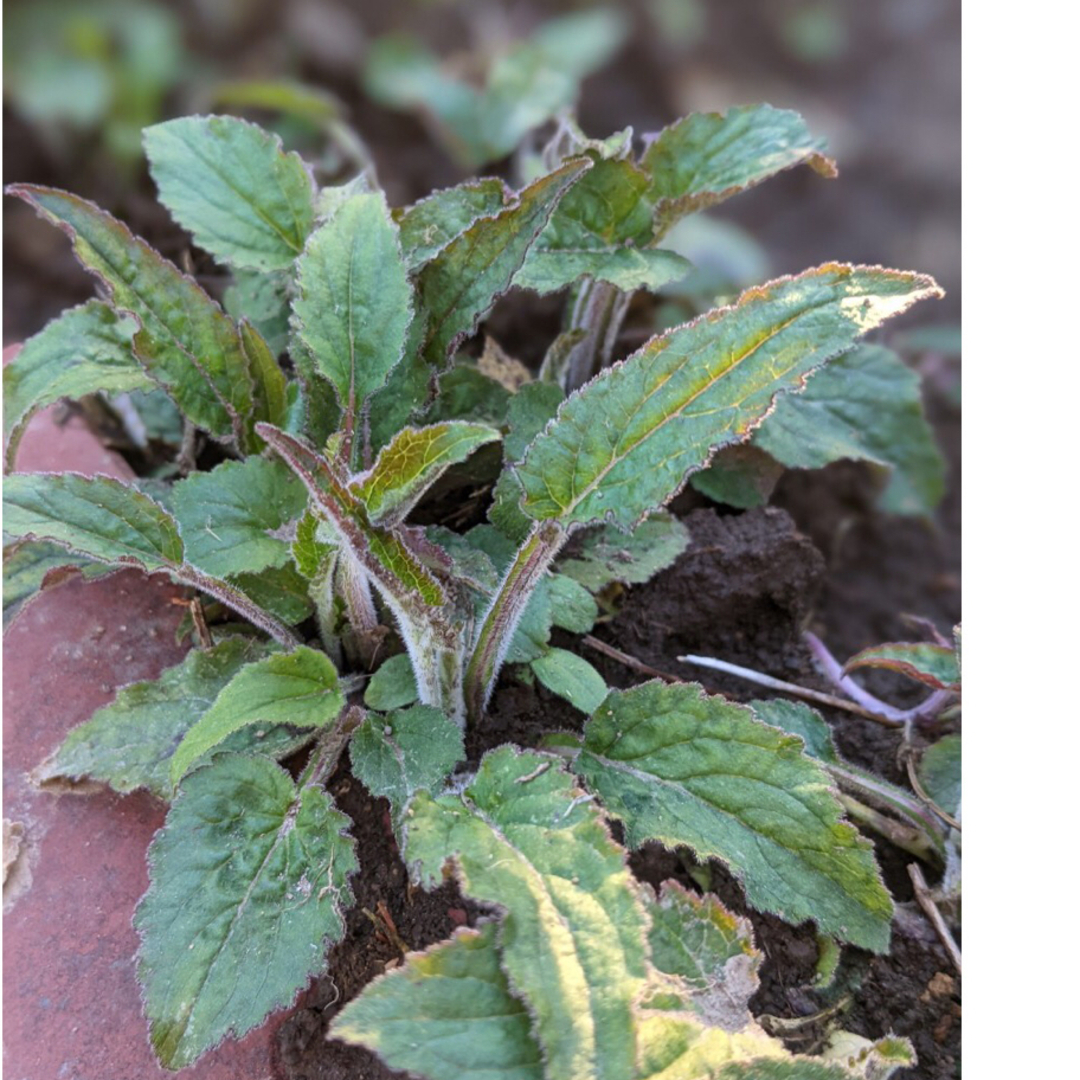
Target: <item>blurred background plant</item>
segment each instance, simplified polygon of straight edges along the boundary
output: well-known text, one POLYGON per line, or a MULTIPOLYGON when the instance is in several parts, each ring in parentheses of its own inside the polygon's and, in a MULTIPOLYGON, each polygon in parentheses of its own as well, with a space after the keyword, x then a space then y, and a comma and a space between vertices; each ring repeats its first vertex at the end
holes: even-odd
MULTIPOLYGON (((682 114, 762 100, 801 111, 842 163, 843 184, 824 186, 797 172, 724 208, 724 213, 682 224, 671 245, 696 261, 700 272, 670 291, 673 307, 655 313, 661 325, 769 275, 836 258, 919 266, 940 279, 950 294, 933 317, 949 328, 919 351, 948 356, 958 350, 959 280, 959 1, 884 0, 869 6, 849 0, 627 0, 616 5, 575 0, 418 0, 390 5, 368 0, 9 0, 4 14, 5 183, 17 179, 79 190, 131 221, 146 238, 177 258, 188 244, 155 205, 140 149, 140 129, 157 120, 196 111, 227 111, 256 118, 316 162, 323 181, 347 177, 376 162, 391 203, 403 204, 476 170, 513 177, 516 148, 540 146, 547 122, 578 102, 580 124, 590 136, 605 136, 630 124, 641 138, 682 114)), ((62 256, 63 244, 19 207, 5 207, 5 342, 25 338, 53 314, 88 294, 86 280, 62 256)))

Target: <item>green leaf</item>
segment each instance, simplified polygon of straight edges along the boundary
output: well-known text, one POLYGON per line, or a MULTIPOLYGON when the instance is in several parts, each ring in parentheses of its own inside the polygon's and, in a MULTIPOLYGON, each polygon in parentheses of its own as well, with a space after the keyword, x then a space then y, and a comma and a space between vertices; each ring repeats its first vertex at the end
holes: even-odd
MULTIPOLYGON (((255 325, 243 319, 239 325, 242 346, 253 384, 253 418, 257 421, 264 421, 276 424, 286 423, 289 407, 289 390, 287 380, 267 342, 255 325)), ((261 444, 253 443, 255 447, 261 448, 261 444)))
POLYGON ((506 423, 507 410, 513 396, 504 386, 472 365, 459 361, 455 366, 439 378, 437 398, 425 416, 431 422, 462 420, 499 426, 506 423))
POLYGON ((434 368, 442 369, 457 346, 475 330, 479 322, 498 298, 509 289, 532 244, 569 187, 593 165, 589 159, 578 159, 567 163, 520 191, 514 204, 491 217, 481 218, 453 240, 417 275, 417 291, 421 307, 427 316, 423 355, 434 368))
POLYGON ((647 287, 656 289, 686 275, 692 268, 690 262, 670 251, 643 250, 653 236, 653 206, 648 196, 649 177, 629 160, 598 160, 590 171, 568 192, 537 239, 514 283, 543 293, 561 289, 585 274, 607 281, 625 290, 647 287))
POLYGON ((345 202, 330 219, 312 234, 297 264, 299 292, 292 309, 299 339, 309 349, 316 368, 334 387, 339 400, 345 408, 356 408, 385 383, 388 374, 402 357, 412 313, 412 296, 396 230, 382 194, 357 194, 345 202))
POLYGON ((6 190, 31 204, 39 214, 69 235, 80 262, 103 282, 115 307, 134 315, 142 326, 134 338, 135 355, 150 377, 167 391, 182 411, 193 423, 219 438, 244 441, 246 425, 253 411, 252 380, 237 328, 201 288, 115 219, 92 203, 62 191, 29 185, 15 185, 6 190))
POLYGON ((590 592, 573 578, 562 574, 551 574, 546 581, 552 604, 554 625, 574 633, 585 634, 591 631, 599 615, 599 609, 590 592))
POLYGON ((4 528, 9 534, 53 541, 72 551, 103 562, 139 566, 149 572, 176 567, 184 559, 184 548, 175 520, 151 498, 117 480, 103 476, 89 478, 73 473, 57 474, 15 474, 6 478, 3 486, 4 528))
POLYGON ((110 568, 73 554, 65 549, 45 541, 21 541, 3 546, 3 627, 4 633, 23 610, 40 592, 78 573, 88 580, 111 572, 110 568))
POLYGON ((290 560, 290 546, 287 540, 271 535, 305 512, 307 497, 303 485, 283 463, 253 456, 242 462, 228 460, 207 473, 195 473, 173 487, 173 505, 189 562, 213 576, 226 577, 285 565, 290 560))
POLYGON ((548 647, 541 656, 531 662, 531 669, 543 685, 584 713, 591 714, 607 697, 608 688, 603 678, 590 663, 574 653, 560 648, 548 647))
POLYGON ((720 697, 710 697, 696 684, 667 685, 652 681, 628 691, 613 691, 586 725, 584 748, 574 768, 604 801, 606 811, 623 820, 628 843, 635 847, 652 838, 670 847, 687 844, 701 858, 720 857, 742 881, 750 903, 793 923, 814 918, 822 931, 879 953, 888 948, 892 905, 874 860, 872 846, 842 819, 842 809, 823 767, 802 752, 802 741, 758 722, 750 710, 720 697))
POLYGON ((469 228, 480 218, 496 215, 513 202, 515 197, 502 180, 495 178, 486 178, 464 183, 448 189, 437 191, 406 209, 391 212, 399 225, 404 260, 410 272, 414 272, 442 251, 451 241, 469 228))
POLYGON ((360 996, 345 1006, 331 1024, 330 1037, 372 1049, 392 1068, 436 1080, 544 1080, 541 1051, 531 1033, 531 1019, 524 1005, 513 995, 507 978, 500 965, 496 942, 499 925, 490 921, 477 929, 462 928, 454 937, 423 952, 411 954, 404 965, 369 983, 360 996))
POLYGON ((890 475, 881 497, 881 508, 889 513, 929 515, 943 497, 945 485, 945 464, 922 408, 919 377, 891 350, 878 346, 863 346, 835 360, 810 378, 802 395, 780 397, 775 410, 753 436, 752 444, 789 468, 819 468, 841 459, 866 460, 888 468, 890 475))
POLYGON ((746 292, 733 307, 718 309, 661 335, 568 398, 555 419, 531 445, 516 473, 525 493, 521 509, 534 520, 554 519, 566 527, 608 520, 629 529, 673 496, 691 472, 703 466, 720 446, 743 440, 768 414, 779 391, 801 389, 809 372, 854 344, 858 337, 922 298, 941 294, 929 277, 877 268, 830 264, 746 292))
POLYGON ((750 701, 749 706, 757 717, 763 722, 800 737, 804 744, 804 752, 814 759, 833 765, 841 764, 841 760, 835 747, 832 730, 818 711, 803 703, 776 698, 750 701))
POLYGON ((271 566, 257 572, 238 573, 231 582, 260 607, 268 611, 290 626, 294 626, 308 618, 315 609, 309 590, 308 581, 291 565, 271 566))
POLYGON ((961 735, 946 735, 925 750, 919 763, 919 779, 926 792, 937 805, 948 814, 956 816, 961 803, 961 735))
MULTIPOLYGON (((113 702, 97 710, 89 720, 73 729, 58 748, 33 773, 35 781, 45 785, 60 779, 74 781, 89 779, 103 782, 122 795, 142 787, 168 802, 175 791, 169 777, 169 761, 182 739, 237 672, 246 665, 268 655, 268 647, 256 639, 233 637, 222 641, 209 650, 191 650, 180 664, 165 670, 158 679, 136 683, 120 689, 113 702)), ((282 757, 310 738, 309 734, 284 725, 249 726, 228 737, 217 749, 223 752, 260 753, 272 757, 282 757)))
POLYGON ((825 176, 836 176, 835 164, 823 155, 824 141, 811 137, 802 118, 795 112, 763 105, 732 108, 726 113, 695 113, 680 120, 662 131, 646 152, 642 165, 652 178, 651 196, 658 202, 657 225, 661 233, 681 217, 717 203, 784 170, 805 163, 825 176))
MULTIPOLYGON (((717 502, 740 509, 749 509, 767 504, 784 470, 784 465, 751 442, 725 446, 714 458, 708 467, 694 474, 689 482, 693 488, 717 502)), ((763 427, 768 425, 770 418, 766 418, 763 427)), ((760 427, 754 436, 761 433, 760 427)), ((785 395, 793 400, 795 396, 785 395)))
POLYGON ((320 519, 309 508, 302 516, 297 525, 296 534, 291 546, 292 557, 300 573, 309 580, 319 574, 325 560, 337 550, 336 545, 323 536, 320 519))
POLYGON ((141 939, 137 963, 152 1044, 160 1061, 171 1070, 189 1065, 228 1035, 239 1038, 262 1023, 271 1012, 289 1004, 312 976, 324 969, 326 948, 344 935, 343 909, 353 900, 348 877, 358 869, 345 815, 334 809, 326 791, 316 785, 298 789, 285 771, 267 759, 225 754, 187 778, 149 852, 150 888, 136 909, 135 924, 141 939))
POLYGON ((690 544, 690 533, 680 520, 667 512, 658 512, 650 515, 629 534, 613 526, 605 526, 583 532, 574 557, 560 559, 557 564, 560 573, 575 580, 594 593, 599 593, 614 581, 629 585, 645 583, 662 570, 673 564, 690 544))
POLYGON ((462 422, 447 422, 419 428, 408 427, 401 431, 381 450, 373 467, 350 484, 350 490, 366 507, 370 520, 375 524, 392 526, 401 522, 427 491, 451 465, 464 461, 478 447, 500 439, 499 432, 487 426, 462 422))
POLYGON ((533 1018, 535 1036, 545 1052, 547 1080, 625 1078, 635 1072, 634 1005, 646 975, 645 916, 619 847, 612 841, 596 808, 582 794, 555 758, 505 747, 485 754, 473 783, 463 792, 434 799, 420 792, 414 799, 407 821, 406 862, 419 870, 421 884, 433 888, 442 882, 444 865, 453 865, 466 896, 499 906, 506 911, 499 933, 503 967, 515 995, 525 1002, 533 1018))
POLYGON ((302 249, 314 221, 314 184, 307 168, 296 153, 285 153, 279 138, 246 121, 230 116, 187 116, 151 126, 143 132, 145 150, 160 199, 181 226, 191 232, 197 245, 221 260, 242 268, 267 271, 287 269, 302 249))
POLYGON ((437 58, 407 35, 387 35, 372 43, 365 70, 365 90, 376 100, 395 108, 418 108, 435 120, 448 150, 464 168, 472 170, 513 152, 525 134, 575 102, 581 78, 606 63, 625 38, 629 27, 625 14, 613 9, 595 9, 552 20, 539 28, 529 39, 517 43, 491 64, 482 90, 443 69, 437 58))
POLYGON ((75 399, 97 392, 123 392, 152 388, 152 383, 132 355, 131 340, 137 328, 134 320, 119 314, 103 303, 95 300, 66 311, 25 343, 19 353, 3 370, 3 418, 7 469, 13 468, 16 450, 25 426, 36 411, 63 398, 75 399))
POLYGON ((224 291, 223 302, 226 312, 236 320, 247 319, 258 331, 274 357, 281 355, 288 348, 289 328, 289 318, 288 275, 283 273, 272 274, 249 271, 237 271, 231 284, 224 291))
POLYGON ((935 689, 959 690, 961 685, 960 671, 956 653, 951 647, 925 642, 912 643, 888 643, 864 649, 848 660, 844 668, 844 674, 864 668, 875 668, 895 671, 935 689))
POLYGON ((585 276, 611 283, 622 290, 631 291, 644 288, 655 291, 683 279, 694 267, 682 256, 667 250, 645 249, 623 247, 609 250, 583 250, 536 251, 515 279, 515 285, 543 294, 560 290, 585 276))
MULTIPOLYGON (((504 438, 504 460, 508 463, 519 460, 529 444, 555 415, 565 396, 561 388, 556 383, 534 382, 523 386, 510 399, 506 420, 508 430, 504 438)), ((512 469, 504 469, 500 474, 493 493, 493 502, 488 518, 504 535, 520 543, 528 533, 531 523, 520 510, 521 489, 512 469)))
POLYGON ((440 789, 456 764, 465 758, 464 736, 461 729, 440 710, 427 705, 415 705, 410 708, 393 711, 386 715, 369 715, 353 735, 349 745, 353 773, 373 795, 388 798, 395 822, 400 822, 408 801, 420 790, 432 792, 440 789))
POLYGON ((230 106, 234 109, 258 109, 279 112, 314 125, 321 125, 331 120, 343 118, 346 110, 338 99, 325 90, 286 78, 268 79, 245 79, 220 83, 213 90, 214 105, 230 106))
POLYGON ((170 761, 170 779, 176 785, 197 760, 238 730, 251 725, 285 723, 304 728, 322 727, 334 720, 345 706, 345 700, 334 665, 325 654, 304 645, 289 653, 277 653, 243 666, 219 693, 211 706, 187 732, 170 761))
POLYGON ((417 700, 418 694, 415 677, 409 656, 404 652, 384 661, 372 676, 365 690, 364 701, 368 708, 382 712, 386 712, 408 706, 417 700))

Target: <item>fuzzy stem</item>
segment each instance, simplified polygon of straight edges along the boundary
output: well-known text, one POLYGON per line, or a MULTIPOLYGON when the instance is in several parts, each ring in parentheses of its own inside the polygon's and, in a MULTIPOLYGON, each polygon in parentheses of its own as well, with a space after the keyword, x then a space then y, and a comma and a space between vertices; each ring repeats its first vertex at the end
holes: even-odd
POLYGON ((825 762, 825 767, 841 787, 870 802, 886 808, 907 819, 907 826, 922 836, 934 855, 937 862, 944 863, 946 858, 946 844, 945 837, 933 816, 925 807, 902 790, 852 765, 825 762))
POLYGON ((935 850, 924 835, 914 828, 894 820, 850 796, 840 793, 840 800, 852 819, 878 833, 890 842, 920 859, 934 861, 935 850))
POLYGON ((628 309, 632 295, 607 282, 586 278, 579 286, 570 316, 567 332, 578 330, 585 331, 585 337, 569 350, 563 359, 562 386, 567 393, 573 392, 611 363, 616 342, 628 309))
POLYGON ((227 582, 207 575, 190 566, 183 566, 170 571, 177 579, 217 599, 265 632, 289 650, 302 643, 301 638, 283 622, 256 604, 242 592, 227 582))
POLYGON ((557 523, 549 521, 537 523, 521 546, 484 617, 465 676, 465 702, 470 720, 476 722, 481 717, 489 699, 511 639, 536 586, 565 541, 567 532, 557 523))
POLYGON ((337 722, 322 733, 311 752, 307 763, 297 783, 298 788, 325 783, 333 773, 341 754, 354 730, 362 723, 366 716, 365 711, 357 706, 348 706, 342 713, 337 722))

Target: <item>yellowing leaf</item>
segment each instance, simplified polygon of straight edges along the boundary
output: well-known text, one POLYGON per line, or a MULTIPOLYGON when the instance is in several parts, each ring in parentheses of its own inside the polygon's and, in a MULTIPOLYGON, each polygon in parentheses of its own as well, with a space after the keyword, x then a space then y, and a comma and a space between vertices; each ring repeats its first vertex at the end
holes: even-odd
POLYGON ((718 309, 661 335, 568 398, 551 424, 533 441, 516 473, 524 492, 522 510, 534 520, 552 519, 566 527, 608 520, 629 529, 673 496, 693 471, 702 467, 719 447, 745 439, 768 414, 779 391, 801 389, 808 373, 850 346, 863 334, 923 298, 941 294, 934 281, 925 276, 875 268, 829 264, 792 278, 784 278, 744 293, 732 307, 718 309))

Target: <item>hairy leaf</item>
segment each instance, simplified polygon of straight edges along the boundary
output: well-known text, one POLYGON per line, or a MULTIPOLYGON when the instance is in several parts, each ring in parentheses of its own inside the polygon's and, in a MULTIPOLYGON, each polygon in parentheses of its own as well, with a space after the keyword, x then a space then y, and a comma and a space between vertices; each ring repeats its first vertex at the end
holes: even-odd
POLYGON ((334 665, 325 654, 301 645, 289 653, 276 653, 246 665, 236 673, 218 694, 213 703, 187 732, 172 757, 169 768, 170 780, 176 785, 197 760, 238 730, 251 725, 284 723, 303 728, 321 727, 334 720, 344 707, 345 701, 334 665))
POLYGON ((292 557, 300 573, 307 578, 313 578, 319 573, 325 559, 335 552, 336 546, 322 535, 320 519, 309 509, 302 515, 297 524, 296 533, 291 545, 292 557))
POLYGON ((391 525, 400 523, 425 493, 451 465, 463 461, 477 448, 500 438, 498 431, 484 425, 461 422, 446 422, 419 428, 405 428, 381 451, 373 467, 350 485, 350 490, 366 507, 369 517, 374 524, 391 525))
POLYGON ((776 698, 750 701, 749 706, 757 717, 763 722, 798 736, 804 741, 804 753, 827 764, 839 764, 841 760, 835 746, 832 730, 819 712, 804 703, 776 698))
POLYGON ((53 541, 73 551, 103 562, 137 565, 150 572, 174 567, 183 561, 184 547, 174 519, 151 498, 117 480, 103 476, 89 478, 73 473, 57 474, 18 474, 7 477, 3 485, 4 527, 9 534, 53 541))
POLYGON ((428 314, 423 354, 430 365, 441 369, 457 346, 472 333, 497 298, 509 289, 532 244, 568 188, 592 166, 590 159, 578 159, 567 163, 520 191, 514 204, 491 217, 480 218, 447 246, 418 273, 417 288, 422 309, 428 314))
POLYGON ((407 654, 401 653, 384 661, 370 679, 365 690, 364 701, 368 708, 383 712, 399 709, 409 705, 416 701, 418 693, 415 678, 410 660, 407 654))
POLYGON ((13 468, 18 444, 25 426, 36 411, 63 398, 78 398, 97 392, 123 392, 152 388, 153 384, 133 357, 131 341, 138 325, 130 318, 119 314, 100 301, 92 300, 83 305, 67 310, 24 344, 18 354, 3 370, 3 417, 6 469, 13 468))
POLYGON ((402 259, 398 236, 382 194, 355 194, 311 236, 297 264, 299 294, 292 307, 298 335, 311 354, 316 368, 334 387, 341 404, 347 408, 359 406, 386 382, 387 375, 402 357, 412 313, 411 291, 402 259))
POLYGON ((279 138, 246 121, 232 116, 187 116, 144 129, 143 140, 152 176, 158 188, 160 199, 180 225, 192 233, 197 245, 221 260, 242 268, 269 271, 289 268, 301 250, 314 221, 314 184, 306 166, 296 153, 285 153, 279 138))
POLYGON ((946 735, 925 750, 919 763, 919 779, 926 792, 935 803, 948 814, 957 815, 961 802, 961 735, 946 735))
POLYGON ((835 778, 843 790, 876 807, 884 808, 908 822, 917 833, 922 835, 940 857, 945 858, 945 838, 937 818, 906 790, 897 786, 867 770, 862 769, 842 759, 836 750, 831 729, 818 712, 805 704, 778 699, 752 701, 748 704, 757 718, 763 722, 800 737, 805 745, 805 753, 825 765, 830 775, 835 778))
POLYGON ((651 196, 659 202, 656 221, 661 232, 681 217, 717 203, 788 168, 806 163, 825 176, 836 176, 835 164, 823 156, 824 142, 811 136, 799 114, 765 105, 731 108, 726 114, 696 113, 681 119, 664 130, 646 152, 642 165, 652 178, 651 196))
POLYGON ((531 1033, 531 1019, 524 1005, 511 992, 509 982, 500 965, 496 942, 499 925, 488 921, 477 930, 463 928, 451 939, 409 956, 405 964, 368 984, 360 996, 345 1006, 332 1023, 329 1036, 373 1050, 392 1068, 436 1080, 544 1080, 541 1051, 531 1033))
POLYGON ((465 755, 463 731, 441 711, 427 705, 415 705, 410 708, 393 711, 386 715, 369 715, 350 740, 350 757, 353 773, 373 795, 388 798, 395 822, 400 822, 407 803, 417 791, 438 791, 455 766, 465 755))
POLYGON ((239 1037, 262 1023, 271 1012, 290 1003, 311 977, 324 968, 326 948, 341 938, 346 927, 341 911, 353 900, 347 878, 358 869, 345 815, 334 809, 324 789, 311 785, 299 790, 285 771, 267 759, 228 754, 188 777, 149 850, 150 888, 136 909, 135 924, 141 938, 138 967, 152 1044, 160 1061, 171 1070, 186 1067, 228 1035, 239 1037))
POLYGON ((898 672, 914 680, 937 689, 959 690, 960 686, 960 673, 956 653, 952 648, 928 642, 912 643, 889 643, 864 649, 848 660, 844 668, 844 674, 864 668, 879 668, 898 672))
POLYGON ((404 260, 410 272, 416 271, 440 252, 455 238, 472 226, 479 219, 497 214, 514 201, 514 195, 499 178, 486 178, 464 183, 452 188, 437 191, 406 209, 392 211, 399 226, 404 260))
POLYGON ((645 583, 657 573, 671 565, 689 547, 690 539, 688 530, 679 519, 666 512, 658 512, 650 515, 629 534, 612 526, 604 526, 584 533, 573 557, 561 559, 557 564, 560 573, 577 581, 595 594, 615 581, 628 585, 645 583))
POLYGON ((603 678, 588 661, 574 653, 560 648, 548 647, 540 656, 531 662, 531 668, 541 683, 551 691, 571 703, 574 707, 587 714, 592 713, 606 699, 608 688, 603 678))
POLYGON ((173 506, 183 539, 187 558, 200 569, 215 576, 226 577, 285 565, 290 559, 290 543, 272 534, 303 513, 307 504, 306 493, 301 483, 282 462, 254 457, 241 462, 228 461, 205 473, 195 473, 173 487, 173 506))
POLYGON ((92 203, 62 191, 29 185, 15 185, 6 190, 26 200, 47 220, 61 228, 71 238, 78 259, 104 283, 116 308, 133 314, 142 326, 134 338, 135 355, 151 378, 168 391, 182 412, 195 424, 220 438, 245 438, 245 428, 254 408, 252 380, 237 328, 201 288, 115 219, 92 203))
POLYGON ((803 753, 801 741, 757 722, 751 710, 720 697, 710 697, 696 684, 666 685, 654 681, 627 691, 613 691, 586 725, 584 748, 574 768, 604 801, 606 810, 623 820, 628 842, 635 847, 652 838, 669 846, 688 845, 701 857, 722 858, 742 881, 750 903, 793 923, 813 918, 823 931, 879 953, 888 948, 892 903, 881 881, 870 844, 842 819, 841 807, 823 767, 803 753))
POLYGON ((629 160, 601 160, 567 193, 534 245, 514 283, 541 292, 554 291, 571 284, 585 273, 628 290, 645 286, 656 289, 686 275, 692 267, 688 261, 672 252, 644 249, 653 235, 653 206, 648 196, 649 177, 629 160))
POLYGON ((3 546, 3 627, 4 633, 23 610, 41 591, 78 573, 88 580, 111 572, 108 567, 74 554, 63 548, 46 541, 25 540, 3 546))
POLYGON ((487 753, 472 784, 461 794, 434 799, 421 793, 415 797, 407 823, 406 861, 420 870, 421 883, 430 887, 442 882, 444 865, 453 865, 466 895, 506 909, 499 936, 503 967, 514 993, 525 1002, 533 1018, 535 1035, 544 1050, 548 1080, 628 1077, 635 1071, 634 1003, 646 976, 645 918, 619 847, 609 837, 598 811, 581 794, 555 758, 506 747, 487 753))
POLYGON ((688 474, 704 465, 720 446, 741 441, 767 416, 779 391, 801 389, 809 372, 854 344, 858 337, 922 298, 941 294, 929 277, 877 268, 829 264, 746 292, 732 307, 719 309, 658 336, 623 363, 614 366, 566 400, 557 417, 531 445, 516 473, 525 493, 521 509, 535 520, 553 519, 568 527, 606 520, 629 529, 680 490, 688 474))
MULTIPOLYGON (((175 791, 169 777, 169 761, 185 734, 209 708, 218 694, 244 666, 268 655, 267 645, 253 638, 226 638, 209 650, 191 650, 180 664, 165 670, 158 679, 136 683, 121 689, 111 703, 97 710, 89 720, 73 729, 58 748, 33 773, 35 780, 47 786, 52 781, 89 779, 104 782, 121 795, 142 787, 167 802, 175 791)), ((264 725, 238 730, 217 747, 222 752, 256 752, 277 758, 292 751, 311 736, 285 725, 264 725)))
POLYGON ((750 1021, 749 1002, 759 986, 757 971, 763 957, 754 947, 752 930, 748 920, 736 917, 711 896, 697 897, 672 881, 665 883, 655 901, 647 903, 651 924, 649 939, 652 961, 659 971, 679 978, 695 1011, 705 1023, 732 1032, 742 1030, 750 1021))

